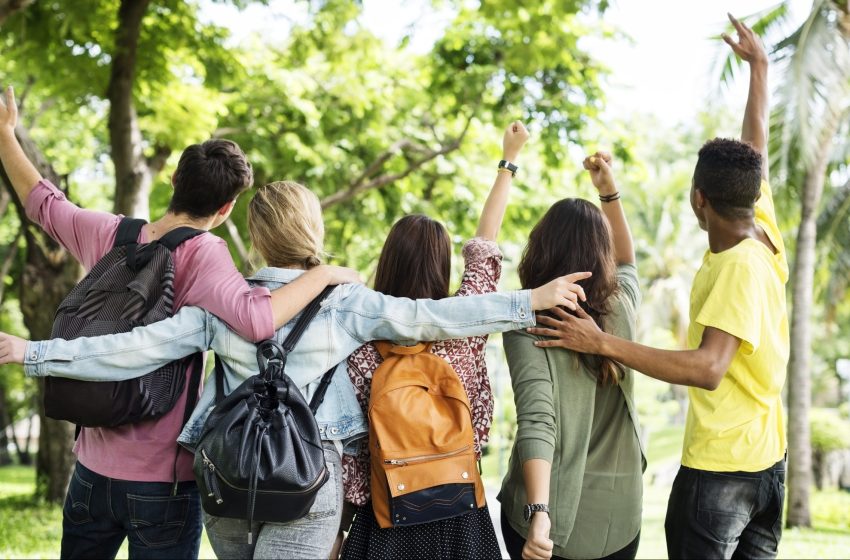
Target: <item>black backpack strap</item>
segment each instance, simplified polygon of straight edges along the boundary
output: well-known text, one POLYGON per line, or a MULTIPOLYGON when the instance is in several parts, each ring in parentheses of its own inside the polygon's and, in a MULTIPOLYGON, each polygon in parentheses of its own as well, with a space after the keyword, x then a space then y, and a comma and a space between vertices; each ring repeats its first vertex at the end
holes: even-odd
POLYGON ((193 356, 192 363, 192 372, 190 376, 187 397, 184 411, 183 422, 183 427, 187 424, 197 403, 200 384, 204 371, 202 354, 198 353, 193 356))
POLYGON ((126 217, 123 217, 120 222, 117 230, 114 245, 115 247, 133 244, 137 244, 142 227, 147 223, 145 220, 126 217))
POLYGON ((321 308, 321 303, 336 286, 327 286, 304 310, 292 330, 283 342, 282 347, 284 354, 284 359, 290 353, 301 337, 309 324, 321 308))
POLYGON ((170 231, 157 240, 158 242, 173 252, 176 248, 184 242, 205 232, 206 231, 188 227, 179 227, 170 231))
POLYGON ((309 404, 310 409, 314 416, 322 403, 333 376, 338 366, 334 366, 326 372, 321 379, 320 384, 313 396, 309 404))
POLYGON ((219 356, 216 353, 215 359, 214 376, 216 393, 214 402, 216 406, 223 401, 225 397, 224 379, 225 375, 222 362, 219 356))

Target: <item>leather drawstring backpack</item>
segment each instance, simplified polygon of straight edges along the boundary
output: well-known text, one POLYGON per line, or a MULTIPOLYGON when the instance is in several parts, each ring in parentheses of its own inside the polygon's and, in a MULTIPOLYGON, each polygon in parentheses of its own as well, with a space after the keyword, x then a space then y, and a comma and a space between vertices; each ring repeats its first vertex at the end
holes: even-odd
POLYGON ((194 471, 204 511, 213 516, 246 519, 248 544, 253 543, 252 524, 254 520, 268 522, 288 522, 302 517, 308 513, 320 489, 329 478, 320 434, 315 415, 335 371, 336 365, 324 374, 309 407, 295 383, 284 373, 287 357, 333 287, 325 289, 303 312, 282 345, 272 339, 259 343, 257 351, 259 373, 250 377, 225 398, 224 391, 224 372, 220 361, 216 356, 216 404, 206 421, 195 449, 194 471))
POLYGON ((384 360, 373 374, 368 410, 372 505, 378 524, 383 528, 421 524, 462 515, 485 505, 485 493, 475 457, 471 409, 466 392, 457 374, 446 361, 430 352, 431 344, 421 343, 411 347, 393 345, 387 342, 376 342, 376 347, 384 360))

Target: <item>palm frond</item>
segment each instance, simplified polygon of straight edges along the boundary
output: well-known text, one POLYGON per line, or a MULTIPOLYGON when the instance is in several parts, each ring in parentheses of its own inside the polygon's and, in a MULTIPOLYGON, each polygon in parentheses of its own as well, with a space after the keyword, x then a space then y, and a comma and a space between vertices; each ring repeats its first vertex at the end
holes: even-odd
MULTIPOLYGON (((788 2, 781 2, 775 5, 745 17, 741 19, 746 23, 761 37, 767 42, 771 37, 781 34, 787 23, 789 12, 788 2)), ((741 60, 724 44, 716 53, 712 66, 715 70, 712 74, 718 74, 718 85, 727 85, 733 81, 741 64, 741 60)), ((731 24, 727 24, 724 30, 727 34, 734 34, 734 29, 731 24)), ((720 33, 715 38, 720 39, 720 33)))

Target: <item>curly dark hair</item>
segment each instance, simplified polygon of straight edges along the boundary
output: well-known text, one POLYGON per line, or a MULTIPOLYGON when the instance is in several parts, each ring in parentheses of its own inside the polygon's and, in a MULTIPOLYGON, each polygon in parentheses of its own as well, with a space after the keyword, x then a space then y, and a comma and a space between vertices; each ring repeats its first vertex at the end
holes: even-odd
POLYGON ((700 189, 711 204, 712 208, 720 215, 732 219, 744 218, 751 215, 755 203, 759 196, 762 170, 762 155, 750 145, 738 140, 722 138, 716 138, 705 143, 699 151, 693 178, 695 188, 700 189))

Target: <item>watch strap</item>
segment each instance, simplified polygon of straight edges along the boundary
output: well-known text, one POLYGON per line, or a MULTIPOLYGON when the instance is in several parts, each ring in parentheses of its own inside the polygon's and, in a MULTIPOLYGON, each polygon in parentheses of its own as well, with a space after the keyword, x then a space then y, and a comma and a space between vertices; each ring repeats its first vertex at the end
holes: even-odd
POLYGON ((499 161, 498 168, 501 169, 506 169, 512 173, 514 176, 518 170, 518 166, 507 160, 504 159, 499 161))
POLYGON ((549 508, 548 504, 536 503, 532 504, 526 504, 524 508, 524 519, 529 522, 534 513, 541 512, 549 513, 549 508))

